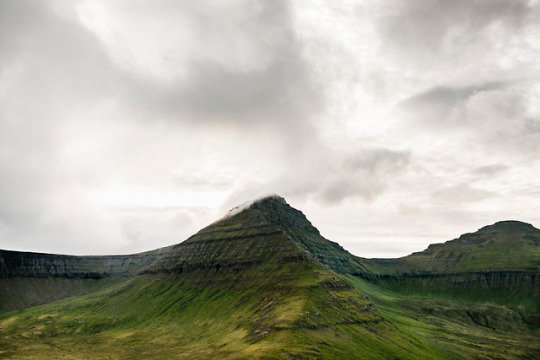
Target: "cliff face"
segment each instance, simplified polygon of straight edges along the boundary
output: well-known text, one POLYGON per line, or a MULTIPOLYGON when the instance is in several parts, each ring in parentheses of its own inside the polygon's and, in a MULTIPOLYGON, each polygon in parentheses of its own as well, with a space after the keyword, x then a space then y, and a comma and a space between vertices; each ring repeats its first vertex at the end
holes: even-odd
POLYGON ((402 283, 416 281, 417 286, 423 286, 428 287, 436 285, 448 288, 465 288, 465 287, 477 289, 495 289, 499 288, 532 291, 536 294, 540 294, 540 272, 534 271, 521 271, 489 271, 454 273, 415 273, 393 274, 375 274, 367 273, 359 275, 360 277, 373 282, 379 283, 383 282, 390 283, 397 287, 402 283))
POLYGON ((98 279, 110 276, 127 275, 133 274, 143 269, 156 260, 166 252, 166 248, 149 252, 130 255, 108 256, 75 256, 0 250, 0 278, 17 277, 33 277, 42 278, 51 277, 74 278, 83 278, 98 279))
POLYGON ((36 358, 63 356, 67 348, 89 358, 104 358, 124 347, 118 358, 183 356, 191 353, 192 357, 293 358, 415 358, 480 357, 487 353, 506 359, 510 348, 524 358, 533 358, 527 326, 538 327, 539 273, 529 266, 537 254, 536 229, 512 223, 487 228, 401 259, 363 259, 353 256, 336 243, 326 240, 301 212, 291 207, 280 197, 272 196, 252 202, 205 228, 180 244, 144 253, 121 256, 76 256, 0 251, 0 352, 36 358), (64 301, 11 313, 1 313, 60 299, 64 301), (471 336, 481 340, 481 348, 471 341, 471 336), (469 346, 470 356, 463 353, 464 345, 469 346), (451 343, 441 343, 440 339, 456 339, 451 343), (496 268, 484 268, 489 264, 497 264, 496 268), (516 334, 524 337, 516 343, 516 334))
POLYGON ((293 241, 277 226, 269 221, 262 212, 255 209, 249 208, 231 217, 226 217, 215 223, 203 229, 183 242, 172 247, 157 261, 144 272, 157 273, 188 273, 208 269, 222 270, 231 269, 238 271, 244 268, 276 259, 283 261, 309 256, 303 253, 298 245, 293 241))
POLYGON ((289 206, 282 197, 272 196, 257 201, 233 216, 228 216, 207 227, 180 244, 139 254, 111 256, 74 256, 0 250, 0 278, 19 277, 34 277, 38 278, 59 277, 66 278, 99 279, 112 276, 125 276, 143 273, 179 273, 210 268, 236 267, 260 262, 278 254, 285 259, 290 258, 307 257, 317 260, 340 273, 356 273, 362 271, 362 267, 353 256, 336 243, 326 240, 301 212, 289 206))
POLYGON ((146 268, 166 252, 166 248, 139 254, 120 256, 74 256, 12 251, 0 250, 0 311, 8 311, 49 302, 97 290, 114 282, 135 274, 146 268))

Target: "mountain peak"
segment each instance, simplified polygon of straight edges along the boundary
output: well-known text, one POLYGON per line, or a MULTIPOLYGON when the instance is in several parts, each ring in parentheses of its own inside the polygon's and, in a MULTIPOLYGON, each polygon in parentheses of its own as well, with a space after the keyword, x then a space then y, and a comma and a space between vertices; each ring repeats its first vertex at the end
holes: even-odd
POLYGON ((340 273, 359 273, 364 271, 363 267, 357 262, 355 257, 342 248, 339 244, 325 239, 301 211, 289 205, 284 198, 273 193, 272 195, 264 196, 238 206, 230 210, 228 214, 221 220, 217 223, 225 223, 228 227, 232 223, 238 223, 250 216, 254 217, 258 216, 263 218, 267 222, 278 228, 305 252, 313 255, 323 264, 340 273))
POLYGON ((519 221, 513 220, 506 220, 504 221, 500 221, 488 226, 483 227, 478 231, 516 231, 531 230, 535 229, 531 224, 519 221))
POLYGON ((233 208, 227 213, 223 219, 229 219, 247 210, 255 210, 263 213, 266 218, 273 223, 278 224, 282 227, 284 226, 294 226, 310 233, 318 233, 318 231, 311 223, 302 212, 289 205, 284 198, 276 194, 269 195, 266 195, 240 205, 233 208))
POLYGON ((284 206, 282 205, 288 205, 284 198, 276 194, 269 194, 244 203, 240 205, 233 207, 225 216, 225 218, 231 217, 247 209, 252 209, 257 208, 257 205, 262 204, 272 204, 284 206))

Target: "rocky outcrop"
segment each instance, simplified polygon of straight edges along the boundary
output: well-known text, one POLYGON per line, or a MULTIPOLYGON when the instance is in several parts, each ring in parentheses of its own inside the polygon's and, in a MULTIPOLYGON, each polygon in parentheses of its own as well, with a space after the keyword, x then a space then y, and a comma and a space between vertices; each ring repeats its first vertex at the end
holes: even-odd
POLYGON ((322 263, 338 273, 347 274, 353 274, 366 271, 366 268, 357 260, 358 258, 348 252, 337 243, 324 238, 317 229, 311 223, 302 212, 292 207, 282 198, 278 196, 273 196, 261 199, 253 203, 250 208, 261 211, 268 220, 277 226, 293 240, 302 247, 304 251, 314 256, 322 263))
POLYGON ((496 270, 492 271, 487 271, 456 273, 414 273, 392 274, 374 274, 370 273, 358 274, 358 276, 376 283, 381 282, 391 283, 397 285, 406 281, 416 280, 419 286, 451 286, 493 289, 498 288, 531 290, 540 291, 540 272, 536 271, 505 271, 496 270))

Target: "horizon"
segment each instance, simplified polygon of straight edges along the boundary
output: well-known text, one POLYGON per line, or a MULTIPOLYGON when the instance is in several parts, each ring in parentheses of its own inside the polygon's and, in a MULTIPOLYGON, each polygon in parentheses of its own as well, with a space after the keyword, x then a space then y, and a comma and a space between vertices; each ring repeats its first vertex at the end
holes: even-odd
MULTIPOLYGON (((80 254, 58 253, 45 253, 50 255, 73 256, 91 257, 110 256, 120 256, 133 255, 148 252, 162 248, 173 246, 181 243, 187 240, 196 234, 201 230, 210 226, 220 221, 239 214, 248 209, 254 204, 262 200, 270 198, 278 198, 294 209, 301 211, 301 209, 297 209, 288 204, 286 199, 278 194, 273 193, 261 196, 233 207, 226 214, 206 225, 185 239, 177 243, 168 245, 163 247, 146 249, 135 253, 111 254, 80 254)), ((502 223, 517 223, 531 226, 536 229, 534 225, 529 223, 517 220, 508 219, 506 220, 499 220, 494 223, 486 225, 476 230, 461 234, 451 239, 444 240, 427 245, 440 244, 459 238, 462 235, 480 231, 486 228, 502 223)), ((393 259, 390 257, 381 258, 379 257, 365 257, 360 254, 356 254, 349 250, 344 246, 343 248, 351 254, 362 258, 371 259, 393 259)), ((426 248, 415 250, 405 256, 428 249, 426 248)), ((20 251, 18 250, 0 248, 0 250, 9 251, 20 251)), ((21 252, 36 253, 41 253, 36 251, 26 250, 21 252)), ((316 224, 311 224, 316 228, 317 228, 316 224)), ((334 240, 325 237, 328 240, 332 241, 334 240)), ((306 216, 307 220, 311 220, 306 216)), ((325 235, 321 233, 323 237, 325 235)), ((401 256, 393 258, 403 257, 401 256)))
POLYGON ((506 218, 540 225, 540 98, 538 50, 540 44, 539 1, 406 1, 387 4, 376 0, 328 2, 285 1, 179 2, 166 0, 155 3, 121 1, 5 0, 0 5, 0 248, 50 253, 79 254, 129 254, 177 244, 239 204, 266 193, 280 193, 326 236, 357 256, 387 258, 403 256, 506 218))

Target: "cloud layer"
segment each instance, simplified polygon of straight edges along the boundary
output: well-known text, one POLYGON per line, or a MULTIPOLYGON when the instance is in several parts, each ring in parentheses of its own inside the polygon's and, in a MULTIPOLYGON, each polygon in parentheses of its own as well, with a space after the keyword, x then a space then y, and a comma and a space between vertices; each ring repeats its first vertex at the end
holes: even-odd
POLYGON ((178 242, 238 204, 266 193, 280 193, 293 205, 303 210, 328 238, 341 243, 360 256, 399 256, 499 220, 518 219, 540 226, 540 146, 540 92, 536 49, 540 48, 539 1, 402 1, 387 5, 379 2, 233 1, 224 2, 42 1, 1 1, 0 5, 0 248, 84 254, 122 253, 146 250, 178 242))

